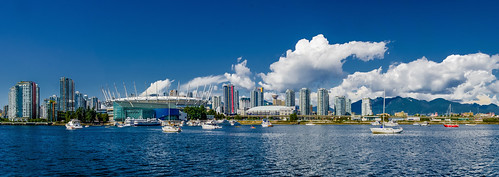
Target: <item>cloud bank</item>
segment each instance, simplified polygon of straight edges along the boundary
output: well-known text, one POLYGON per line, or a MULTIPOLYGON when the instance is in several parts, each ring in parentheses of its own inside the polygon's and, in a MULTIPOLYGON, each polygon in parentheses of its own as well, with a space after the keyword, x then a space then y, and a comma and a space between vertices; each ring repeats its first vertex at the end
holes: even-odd
POLYGON ((356 72, 346 77, 340 85, 331 89, 332 94, 337 95, 346 95, 354 101, 366 97, 372 98, 382 96, 385 89, 387 97, 392 96, 412 97, 417 99, 430 100, 437 98, 441 98, 468 103, 478 103, 483 104, 498 103, 496 96, 499 91, 499 83, 492 71, 499 69, 499 55, 490 56, 482 53, 466 55, 451 55, 447 57, 439 63, 423 58, 407 63, 403 63, 392 65, 384 74, 380 68, 367 72, 356 72))
POLYGON ((346 58, 352 56, 363 61, 368 61, 377 58, 384 58, 384 54, 387 49, 385 42, 360 42, 354 41, 343 44, 329 44, 328 40, 320 33, 311 40, 303 39, 297 42, 294 51, 288 50, 285 56, 281 57, 278 61, 270 65, 270 72, 266 74, 262 73, 259 74, 263 81, 258 83, 263 86, 268 90, 282 91, 289 88, 296 89, 303 87, 309 87, 325 81, 335 77, 337 78, 342 77, 343 73, 342 66, 346 58))

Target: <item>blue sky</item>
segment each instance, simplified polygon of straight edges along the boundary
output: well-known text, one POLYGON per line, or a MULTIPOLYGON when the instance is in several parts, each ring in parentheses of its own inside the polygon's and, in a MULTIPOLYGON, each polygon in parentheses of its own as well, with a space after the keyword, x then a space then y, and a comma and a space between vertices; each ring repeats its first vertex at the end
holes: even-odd
MULTIPOLYGON (((102 98, 100 87, 117 83, 120 87, 124 81, 130 89, 135 80, 139 92, 147 85, 158 80, 168 79, 186 83, 194 78, 232 73, 231 66, 238 64, 239 57, 247 61, 246 67, 252 70, 248 77, 258 85, 262 80, 258 73, 270 73, 269 66, 285 56, 287 50, 293 50, 300 39, 310 40, 321 33, 332 44, 343 44, 351 41, 386 42, 387 49, 382 58, 366 61, 358 60, 351 56, 343 60, 342 70, 344 74, 325 77, 326 82, 314 83, 318 87, 333 88, 341 84, 343 79, 356 72, 368 72, 381 67, 386 71, 390 65, 411 62, 425 56, 429 61, 441 62, 447 57, 454 54, 465 55, 481 52, 491 58, 499 52, 499 14, 496 10, 499 4, 495 1, 328 1, 161 1, 1 1, 0 6, 0 57, 1 61, 0 104, 7 105, 9 88, 22 80, 36 81, 40 86, 42 99, 58 93, 58 78, 65 76, 75 80, 77 90, 86 94, 102 98)), ((444 88, 424 92, 418 89, 400 93, 404 96, 416 93, 422 98, 437 96, 442 92, 450 92, 444 88)), ((498 92, 490 88, 495 85, 495 77, 488 85, 487 96, 491 98, 498 92)), ((469 98, 454 97, 449 93, 442 96, 462 101, 472 101, 478 93, 469 98)), ((496 75, 496 68, 488 68, 492 74, 496 75)), ((370 90, 375 95, 377 90, 370 90)))

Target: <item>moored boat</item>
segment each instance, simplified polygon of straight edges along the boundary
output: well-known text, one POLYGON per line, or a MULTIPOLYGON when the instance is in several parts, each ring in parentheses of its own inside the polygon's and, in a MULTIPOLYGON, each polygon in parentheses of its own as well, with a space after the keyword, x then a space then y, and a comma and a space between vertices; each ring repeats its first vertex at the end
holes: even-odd
POLYGON ((207 122, 201 125, 202 129, 210 129, 208 130, 216 129, 220 129, 223 127, 218 125, 215 123, 211 122, 207 122))
POLYGON ((64 125, 67 127, 65 128, 69 130, 79 129, 83 128, 80 123, 80 121, 76 119, 73 119, 64 125))
POLYGON ((269 120, 265 119, 263 119, 262 121, 262 125, 261 123, 262 127, 273 127, 273 126, 269 120))
POLYGON ((162 127, 163 132, 171 133, 180 132, 182 131, 180 127, 175 125, 167 125, 162 127))

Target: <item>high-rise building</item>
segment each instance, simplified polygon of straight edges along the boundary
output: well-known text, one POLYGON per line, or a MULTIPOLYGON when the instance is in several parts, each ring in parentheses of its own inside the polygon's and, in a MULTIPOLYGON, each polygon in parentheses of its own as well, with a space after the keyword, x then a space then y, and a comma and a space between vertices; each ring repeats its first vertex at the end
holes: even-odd
POLYGON ((223 85, 223 89, 224 93, 223 98, 224 101, 223 106, 224 110, 223 110, 226 115, 233 115, 237 113, 237 107, 238 103, 237 96, 238 98, 238 93, 235 89, 234 85, 230 84, 225 84, 227 85, 223 85))
POLYGON ((90 98, 87 102, 87 106, 89 109, 93 109, 96 110, 100 109, 100 107, 99 102, 97 97, 94 97, 90 98))
POLYGON ((362 98, 362 104, 361 109, 362 107, 361 114, 362 116, 373 115, 371 104, 371 102, 370 98, 362 98))
POLYGON ((249 110, 247 109, 251 108, 251 103, 250 98, 246 98, 246 97, 244 98, 240 98, 239 104, 239 108, 243 110, 249 110))
POLYGON ((222 111, 221 96, 212 96, 212 109, 216 111, 218 113, 222 113, 223 109, 222 111))
POLYGON ((351 106, 351 99, 347 98, 345 98, 345 114, 347 114, 352 115, 351 106))
POLYGON ((317 103, 318 101, 317 108, 317 115, 328 115, 329 107, 329 95, 328 90, 327 90, 323 88, 319 88, 317 94, 317 103))
POLYGON ((351 99, 347 98, 344 96, 336 96, 335 99, 335 109, 336 115, 343 115, 352 114, 351 109, 351 99))
POLYGON ((61 77, 60 82, 60 94, 59 96, 60 100, 59 104, 60 108, 60 111, 66 112, 67 111, 74 111, 75 105, 74 106, 75 100, 75 91, 74 82, 72 79, 64 77, 61 77))
POLYGON ((6 105, 5 105, 3 110, 4 110, 3 114, 3 118, 8 118, 8 107, 10 106, 6 105))
POLYGON ((83 94, 78 91, 76 91, 75 94, 75 110, 79 108, 80 108, 80 107, 85 109, 87 107, 86 104, 87 100, 85 99, 83 94))
POLYGON ((289 106, 295 106, 295 94, 294 90, 288 89, 286 91, 285 106, 291 107, 289 106))
POLYGON ((335 115, 340 115, 338 116, 345 115, 346 115, 346 101, 344 96, 336 96, 334 101, 335 115))
POLYGON ((29 81, 21 81, 11 88, 9 94, 9 99, 8 114, 10 121, 17 121, 21 120, 26 121, 29 119, 35 119, 39 117, 40 113, 39 109, 40 101, 39 95, 40 91, 38 86, 35 82, 29 81))
POLYGON ((304 88, 300 89, 300 115, 309 115, 311 114, 310 105, 310 92, 308 88, 304 88))
POLYGON ((260 106, 264 106, 264 88, 262 87, 257 87, 251 92, 250 96, 251 106, 254 107, 260 106))
POLYGON ((59 100, 57 96, 55 95, 54 95, 50 97, 49 98, 44 100, 44 101, 46 116, 45 118, 50 122, 57 121, 57 117, 58 107, 57 101, 59 100))

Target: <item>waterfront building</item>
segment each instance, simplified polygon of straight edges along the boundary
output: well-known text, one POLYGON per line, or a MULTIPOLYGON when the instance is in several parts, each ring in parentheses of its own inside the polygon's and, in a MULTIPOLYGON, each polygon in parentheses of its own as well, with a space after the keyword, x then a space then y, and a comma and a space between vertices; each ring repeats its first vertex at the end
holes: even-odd
POLYGON ((295 106, 295 94, 294 90, 288 89, 286 91, 285 106, 295 106))
POLYGON ((373 115, 371 104, 371 99, 369 98, 362 98, 362 104, 361 109, 362 107, 361 114, 363 116, 373 115))
POLYGON ((221 100, 222 102, 221 96, 212 96, 212 109, 216 111, 217 113, 221 113, 223 112, 222 108, 222 104, 221 100))
POLYGON ((46 121, 52 122, 57 121, 57 114, 58 108, 56 100, 57 100, 57 97, 55 95, 49 98, 50 99, 45 99, 44 102, 45 107, 44 112, 45 112, 45 116, 44 118, 48 120, 46 121))
POLYGON ((64 112, 69 111, 74 111, 75 93, 75 89, 74 82, 72 79, 64 77, 61 77, 60 80, 60 93, 59 97, 60 99, 59 106, 60 106, 59 110, 64 112))
POLYGON ((29 81, 21 81, 11 88, 9 94, 9 102, 8 111, 9 115, 8 116, 11 121, 26 121, 29 119, 35 119, 39 117, 40 113, 39 108, 40 103, 39 92, 40 94, 39 86, 35 82, 29 81))
POLYGON ((99 102, 97 97, 93 97, 89 99, 87 103, 87 105, 88 109, 92 109, 96 110, 100 109, 100 107, 99 102))
POLYGON ((237 113, 238 106, 237 108, 238 102, 238 93, 235 89, 234 85, 230 84, 224 84, 223 87, 224 94, 223 95, 223 101, 224 99, 223 108, 224 114, 229 115, 233 115, 237 113))
POLYGON ((309 108, 310 104, 310 92, 308 88, 303 88, 301 89, 300 90, 300 115, 311 115, 311 109, 309 108))
POLYGON ((250 98, 242 97, 244 98, 240 98, 239 103, 239 105, 238 114, 245 115, 247 110, 251 108, 251 103, 250 98))
POLYGON ((264 106, 264 88, 262 87, 257 87, 252 91, 250 95, 251 105, 252 107, 263 106, 264 106))
POLYGON ((351 99, 347 98, 345 98, 345 113, 351 115, 352 115, 351 106, 351 99))
POLYGON ((84 108, 84 110, 87 106, 86 101, 87 103, 87 99, 85 99, 84 95, 78 91, 76 91, 75 94, 75 110, 79 108, 84 108))
POLYGON ((5 105, 3 110, 4 110, 3 114, 3 118, 8 118, 8 105, 5 105))
POLYGON ((255 107, 251 108, 246 111, 246 115, 288 115, 292 114, 296 112, 295 107, 295 106, 290 107, 284 106, 257 106, 259 107, 255 107))
POLYGON ((328 115, 329 107, 329 95, 328 90, 327 90, 323 88, 319 88, 317 94, 317 103, 318 101, 317 108, 317 115, 328 115))
POLYGON ((341 116, 342 115, 346 115, 346 101, 344 96, 336 96, 335 99, 334 104, 335 102, 334 106, 335 110, 335 115, 341 116))

